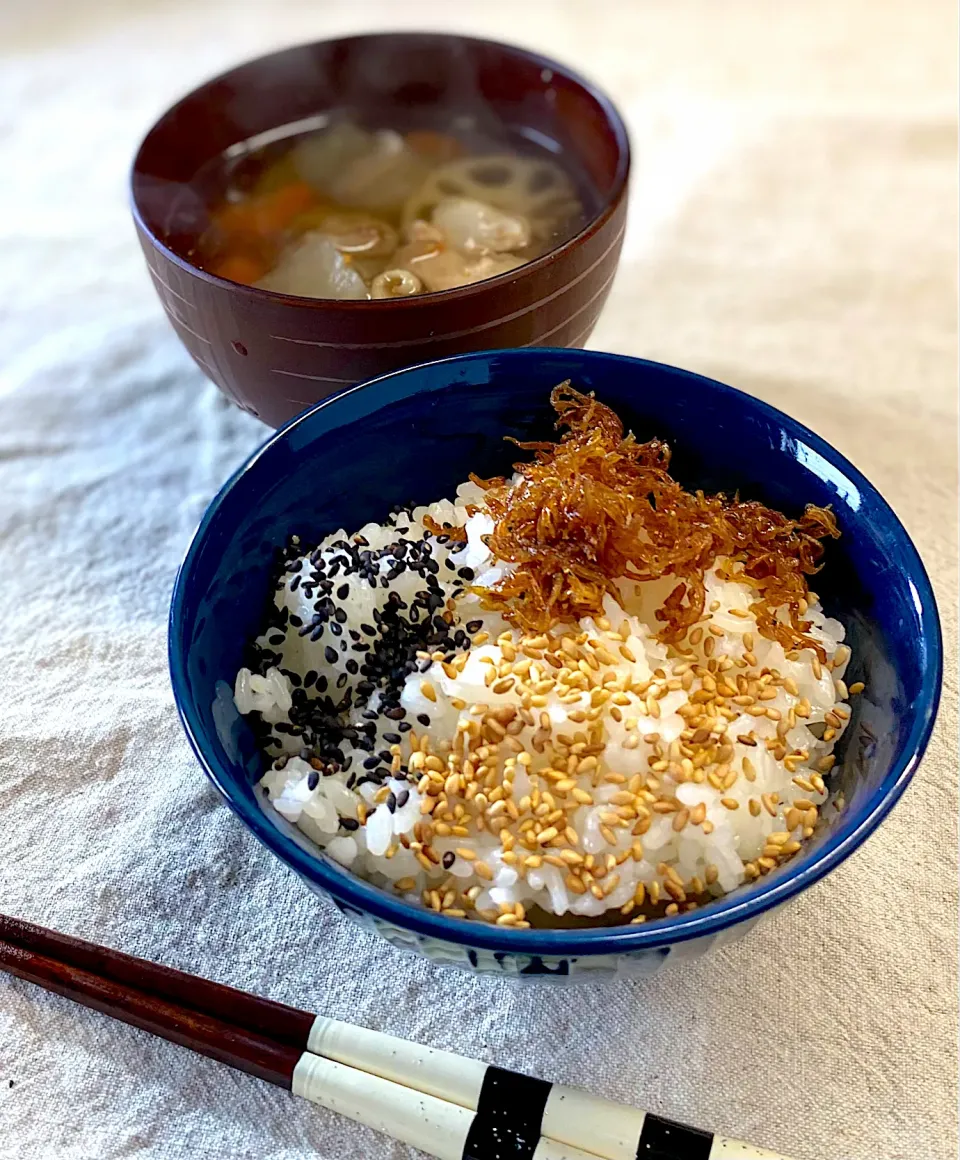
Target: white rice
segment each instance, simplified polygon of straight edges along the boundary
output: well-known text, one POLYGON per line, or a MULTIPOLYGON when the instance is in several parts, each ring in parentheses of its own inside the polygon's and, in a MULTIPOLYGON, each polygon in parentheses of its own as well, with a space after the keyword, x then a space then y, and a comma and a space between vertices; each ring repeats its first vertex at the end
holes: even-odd
POLYGON ((476 584, 489 587, 506 572, 481 541, 493 523, 483 510, 468 517, 467 505, 482 506, 483 492, 470 483, 459 486, 455 502, 441 501, 357 532, 374 553, 402 539, 429 542, 443 600, 453 600, 453 631, 470 623, 470 638, 489 633, 486 643, 471 645, 460 673, 428 659, 401 684, 405 726, 397 746, 398 721, 380 716, 381 690, 358 696, 353 631, 364 644, 390 599, 410 602, 425 582, 409 568, 395 576, 397 561, 391 552, 370 565, 388 587, 349 574, 348 533, 336 531, 315 551, 290 562, 275 595, 278 617, 296 620, 267 630, 256 642, 267 653, 261 675, 243 667, 237 675, 234 698, 241 714, 260 713, 271 766, 261 780, 272 807, 350 871, 433 908, 523 927, 534 914, 591 918, 618 911, 626 918, 683 909, 727 892, 784 862, 810 834, 828 794, 820 774, 849 717, 842 677, 849 659, 842 626, 813 603, 806 616, 829 661, 821 667, 812 648, 786 655, 781 645, 760 635, 750 609, 752 590, 709 572, 701 632, 689 635, 684 658, 658 641, 655 611, 677 580, 621 584, 622 608, 608 596, 603 620, 556 627, 554 637, 566 636, 585 689, 553 683, 558 670, 543 659, 531 659, 525 695, 505 680, 487 680, 491 664, 507 674, 522 636, 496 613, 485 611, 455 569, 470 567, 476 584), (311 766, 303 737, 289 731, 294 698, 305 699, 289 675, 319 674, 334 699, 353 694, 346 720, 358 728, 373 723, 373 756, 347 739, 338 746, 344 759, 335 773, 311 766), (760 673, 766 699, 733 707, 726 723, 727 760, 694 767, 678 747, 687 724, 679 712, 713 680, 734 690, 742 673, 760 673), (304 583, 319 564, 322 573, 336 572, 331 595, 343 621, 341 634, 299 635, 313 618, 318 593, 304 583), (484 724, 486 748, 466 774, 450 754, 454 739, 468 739, 493 712, 509 723, 504 738, 484 724), (441 543, 423 527, 427 513, 438 523, 467 527, 468 543, 441 543), (568 758, 601 739, 602 751, 556 771, 551 732, 568 758), (354 784, 379 752, 391 757, 383 783, 354 784), (794 756, 786 765, 764 743, 777 736, 778 720, 749 710, 780 713, 782 745, 794 756), (424 753, 411 754, 410 740, 426 734, 440 769, 430 773, 424 753), (445 822, 425 810, 445 794, 450 808, 445 822), (554 838, 544 822, 562 810, 554 838))

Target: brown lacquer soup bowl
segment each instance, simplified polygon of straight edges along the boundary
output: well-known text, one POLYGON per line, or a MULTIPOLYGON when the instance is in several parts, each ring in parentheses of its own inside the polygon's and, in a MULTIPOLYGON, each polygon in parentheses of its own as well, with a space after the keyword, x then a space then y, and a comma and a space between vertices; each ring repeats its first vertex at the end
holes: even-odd
POLYGON ((147 134, 135 158, 132 175, 133 216, 151 277, 170 321, 195 361, 229 399, 270 425, 278 426, 309 405, 347 386, 399 368, 463 352, 511 347, 581 347, 592 331, 614 279, 624 232, 630 157, 626 128, 608 97, 563 66, 524 49, 458 36, 396 33, 345 38, 295 47, 244 64, 195 89, 166 112, 147 134), (416 123, 420 115, 433 121, 479 110, 517 135, 548 149, 582 175, 592 191, 584 225, 568 240, 515 270, 467 286, 404 298, 345 301, 291 296, 233 282, 199 267, 198 242, 210 224, 210 206, 192 189, 197 173, 239 144, 346 104, 371 124, 416 123))

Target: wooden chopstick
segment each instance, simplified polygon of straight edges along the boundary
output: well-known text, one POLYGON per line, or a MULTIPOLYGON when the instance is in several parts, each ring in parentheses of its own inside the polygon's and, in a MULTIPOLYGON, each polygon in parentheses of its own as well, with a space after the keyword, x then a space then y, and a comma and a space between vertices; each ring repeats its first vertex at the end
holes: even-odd
POLYGON ((24 921, 0 914, 0 938, 138 990, 146 991, 277 1041, 304 1049, 315 1018, 313 1014, 212 981, 24 921))
MULTIPOLYGON (((495 1160, 490 1140, 511 1129, 509 1122, 490 1123, 466 1108, 276 1041, 168 1000, 0 938, 0 969, 79 1003, 287 1089, 300 1096, 444 1160, 495 1160)), ((522 1122, 531 1160, 598 1160, 597 1156, 543 1137, 527 1119, 522 1122)))
POLYGON ((484 1131, 490 1146, 505 1132, 516 1131, 536 1146, 534 1159, 633 1160, 640 1155, 665 1160, 785 1160, 779 1155, 670 1121, 574 1088, 559 1085, 297 1009, 0 914, 0 968, 81 1003, 276 1084, 438 1156, 461 1160, 482 1155, 484 1131), (474 1150, 456 1152, 457 1139, 474 1150), (424 1136, 423 1117, 435 1126, 424 1136))
POLYGON ((289 1088, 293 1072, 302 1052, 292 1045, 280 1043, 222 1020, 92 972, 0 938, 0 966, 9 973, 83 1005, 275 1084, 289 1088))

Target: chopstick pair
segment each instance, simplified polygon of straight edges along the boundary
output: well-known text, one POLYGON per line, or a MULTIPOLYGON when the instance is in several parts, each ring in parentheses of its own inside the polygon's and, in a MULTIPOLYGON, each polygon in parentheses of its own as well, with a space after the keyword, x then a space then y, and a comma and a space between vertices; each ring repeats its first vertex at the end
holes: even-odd
POLYGON ((697 1130, 572 1087, 555 1084, 297 1009, 179 971, 0 915, 0 968, 51 991, 263 1079, 444 1160, 669 1160, 787 1160, 778 1154, 697 1130))

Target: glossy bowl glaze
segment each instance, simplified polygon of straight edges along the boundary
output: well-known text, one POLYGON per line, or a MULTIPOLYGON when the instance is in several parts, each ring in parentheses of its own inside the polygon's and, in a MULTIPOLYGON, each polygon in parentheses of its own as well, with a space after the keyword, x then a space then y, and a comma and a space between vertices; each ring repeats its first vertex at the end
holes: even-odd
MULTIPOLYGON (((517 974, 596 978, 598 973, 642 974, 740 935, 760 916, 818 880, 859 846, 898 800, 924 751, 935 716, 941 679, 941 641, 934 595, 917 552, 893 511, 864 477, 826 442, 782 413, 732 388, 675 368, 610 354, 564 350, 477 353, 399 372, 334 397, 303 414, 266 442, 212 501, 182 565, 173 595, 170 624, 170 659, 174 693, 188 737, 203 767, 244 824, 313 889, 332 896, 344 912, 395 942, 445 962, 517 974), (383 517, 395 501, 425 503, 451 494, 470 469, 484 476, 505 471, 517 453, 502 437, 544 438, 553 430, 548 391, 567 377, 616 409, 639 438, 665 437, 674 448, 673 471, 684 485, 739 492, 795 515, 808 503, 834 506, 842 532, 815 584, 829 615, 842 619, 854 654, 847 680, 867 682, 843 739, 834 783, 847 805, 801 854, 766 877, 703 909, 633 927, 519 931, 444 917, 408 904, 358 879, 316 851, 297 830, 266 813, 253 786, 261 768, 252 733, 232 704, 232 686, 245 641, 258 632, 275 549, 296 532, 309 544, 339 526, 350 529, 383 517)), ((823 894, 824 904, 845 905, 842 893, 823 894)))
POLYGON ((196 89, 165 113, 146 136, 135 158, 131 180, 134 221, 150 273, 168 318, 195 361, 231 400, 273 426, 285 422, 305 407, 345 387, 400 367, 463 352, 513 346, 583 346, 598 318, 614 277, 623 239, 629 159, 627 134, 619 114, 604 95, 560 64, 522 49, 458 36, 398 33, 352 37, 295 47, 246 63, 196 89), (501 276, 463 288, 405 299, 343 302, 292 297, 238 285, 197 269, 188 259, 209 220, 204 204, 184 212, 182 190, 202 166, 233 143, 347 102, 373 123, 389 124, 399 109, 407 119, 435 108, 486 109, 503 123, 556 143, 596 188, 600 210, 575 237, 533 262, 501 276))

